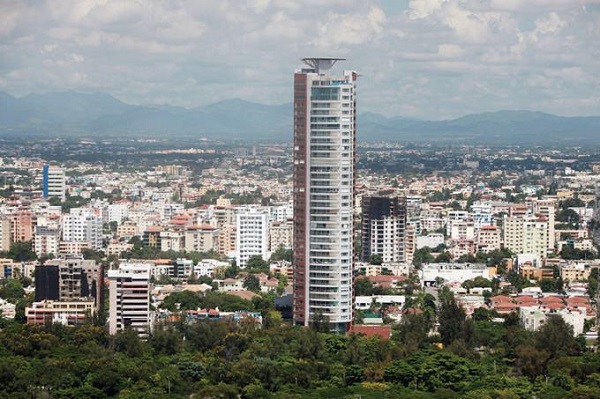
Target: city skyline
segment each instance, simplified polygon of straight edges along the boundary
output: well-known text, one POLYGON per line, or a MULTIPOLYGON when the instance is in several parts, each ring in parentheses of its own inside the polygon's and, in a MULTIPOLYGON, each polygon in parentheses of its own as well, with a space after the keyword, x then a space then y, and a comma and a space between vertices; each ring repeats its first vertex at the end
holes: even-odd
POLYGON ((339 0, 326 2, 257 1, 240 4, 199 2, 179 3, 94 1, 26 3, 14 2, 0 4, 0 90, 18 97, 34 92, 76 90, 108 93, 130 104, 165 104, 195 107, 233 98, 240 98, 267 104, 289 103, 292 97, 288 70, 299 65, 302 56, 328 56, 349 58, 362 76, 361 110, 386 114, 436 120, 501 109, 529 109, 567 116, 596 114, 600 104, 598 93, 600 80, 597 76, 600 28, 600 4, 597 0, 473 1, 444 0, 376 1, 339 0))

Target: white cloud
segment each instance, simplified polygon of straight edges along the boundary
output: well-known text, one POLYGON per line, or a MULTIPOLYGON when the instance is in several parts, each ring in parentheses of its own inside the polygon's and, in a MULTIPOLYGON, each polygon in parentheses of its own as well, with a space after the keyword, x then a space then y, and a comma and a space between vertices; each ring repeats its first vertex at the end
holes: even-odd
POLYGON ((544 34, 551 33, 556 33, 563 29, 562 28, 566 26, 566 22, 558 16, 557 12, 552 12, 544 17, 537 19, 535 23, 536 29, 535 28, 536 33, 544 34))
POLYGON ((323 24, 319 29, 319 37, 313 41, 317 47, 328 48, 336 48, 342 45, 359 45, 374 39, 379 34, 382 32, 386 23, 386 16, 383 10, 373 6, 366 15, 362 13, 342 14, 334 12, 330 13, 327 23, 323 24))
POLYGON ((332 55, 348 57, 339 69, 357 69, 363 76, 360 81, 360 108, 392 115, 401 114, 439 119, 483 110, 525 108, 564 113, 598 113, 598 101, 580 100, 598 97, 600 60, 600 0, 409 0, 403 5, 395 0, 251 0, 245 1, 219 0, 82 0, 40 1, 15 0, 0 3, 0 88, 18 96, 33 91, 60 90, 71 88, 104 91, 134 103, 161 102, 192 107, 234 97, 274 104, 292 101, 291 74, 305 56, 332 55))

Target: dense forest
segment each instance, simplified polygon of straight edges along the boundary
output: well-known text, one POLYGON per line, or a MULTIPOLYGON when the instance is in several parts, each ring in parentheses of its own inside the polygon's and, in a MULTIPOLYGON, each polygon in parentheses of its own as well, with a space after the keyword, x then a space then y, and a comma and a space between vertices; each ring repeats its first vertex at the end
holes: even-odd
POLYGON ((498 323, 491 312, 481 309, 468 319, 452 297, 442 295, 437 310, 434 303, 423 304, 424 311, 406 315, 394 329, 391 341, 357 335, 344 336, 327 333, 326 321, 315 323, 312 328, 290 327, 270 305, 259 300, 246 304, 265 315, 262 328, 253 322, 209 321, 190 324, 179 322, 157 325, 148 341, 141 341, 133 331, 124 331, 110 337, 104 328, 92 322, 72 329, 58 325, 30 326, 2 319, 0 335, 0 397, 15 398, 320 398, 594 398, 600 397, 600 355, 587 350, 585 341, 573 337, 571 328, 558 317, 550 317, 547 323, 534 334, 520 327, 516 314, 508 316, 503 323, 498 323), (436 318, 439 324, 434 335, 428 333, 436 318))

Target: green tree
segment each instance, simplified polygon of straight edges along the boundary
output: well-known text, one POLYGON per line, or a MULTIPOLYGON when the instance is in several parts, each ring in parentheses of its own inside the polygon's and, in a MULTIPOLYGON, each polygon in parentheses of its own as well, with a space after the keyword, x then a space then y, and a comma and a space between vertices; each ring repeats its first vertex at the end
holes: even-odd
POLYGON ((259 279, 253 274, 248 274, 243 283, 243 287, 250 291, 257 292, 257 293, 261 291, 261 288, 259 279))
POLYGON ((315 331, 320 332, 329 332, 331 328, 330 325, 328 316, 324 315, 321 311, 317 311, 312 315, 312 319, 310 321, 311 328, 315 331))
POLYGON ((182 310, 194 310, 199 308, 202 301, 200 296, 196 293, 188 290, 177 292, 173 292, 166 297, 162 302, 160 307, 171 311, 182 310))
POLYGON ((224 277, 227 278, 236 278, 240 272, 241 269, 239 268, 235 262, 231 262, 233 263, 228 267, 225 269, 224 273, 224 277))
POLYGON ((383 258, 381 254, 372 254, 369 259, 369 263, 373 265, 381 265, 383 262, 383 258))
MULTIPOLYGON (((442 341, 445 345, 448 345, 458 338, 462 337, 464 330, 464 324, 466 316, 465 312, 457 303, 451 292, 447 291, 445 295, 440 295, 441 304, 438 317, 439 323, 440 323, 439 330, 442 341)), ((448 289, 445 288, 443 291, 448 289)))
POLYGON ((360 277, 355 280, 354 286, 355 290, 355 294, 359 296, 369 296, 373 295, 374 288, 372 283, 368 278, 360 277))
POLYGON ((247 260, 246 268, 249 272, 254 273, 261 273, 259 272, 267 273, 270 271, 268 263, 259 255, 253 255, 247 260))
POLYGON ((31 241, 21 241, 19 242, 15 242, 11 244, 9 250, 6 254, 7 257, 17 262, 23 262, 32 261, 37 259, 37 255, 33 250, 31 241))
POLYGON ((12 303, 16 303, 20 300, 22 300, 25 294, 25 290, 23 288, 21 281, 17 279, 10 279, 4 281, 2 286, 0 289, 0 297, 12 303))
POLYGON ((549 315, 546 320, 543 326, 540 327, 535 334, 535 346, 540 350, 548 352, 551 358, 568 355, 573 355, 577 353, 577 348, 578 346, 573 335, 573 327, 568 324, 558 315, 549 315))
POLYGON ((422 248, 418 249, 414 252, 413 259, 413 265, 418 268, 422 266, 422 264, 427 263, 433 262, 434 258, 431 254, 431 249, 427 247, 422 248))
POLYGON ((292 249, 288 248, 286 248, 282 245, 280 245, 272 254, 270 258, 270 262, 275 262, 283 260, 290 262, 292 261, 292 249))

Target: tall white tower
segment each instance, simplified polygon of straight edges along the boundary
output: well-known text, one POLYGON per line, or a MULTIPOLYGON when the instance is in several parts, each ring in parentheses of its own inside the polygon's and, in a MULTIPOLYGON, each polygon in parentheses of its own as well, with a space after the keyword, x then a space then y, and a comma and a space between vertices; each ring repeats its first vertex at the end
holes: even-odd
POLYGON ((309 67, 296 71, 294 78, 294 318, 295 324, 308 326, 316 318, 327 320, 333 331, 346 331, 352 323, 353 300, 353 212, 354 200, 356 124, 356 72, 346 71, 340 76, 332 76, 326 73, 340 58, 307 58, 303 60, 309 67))

